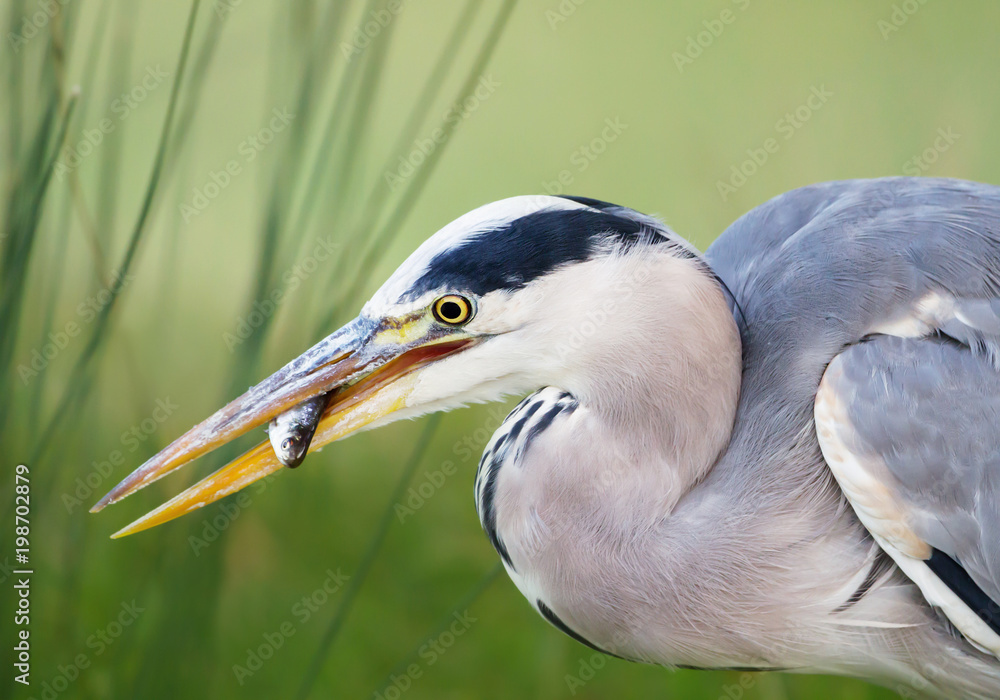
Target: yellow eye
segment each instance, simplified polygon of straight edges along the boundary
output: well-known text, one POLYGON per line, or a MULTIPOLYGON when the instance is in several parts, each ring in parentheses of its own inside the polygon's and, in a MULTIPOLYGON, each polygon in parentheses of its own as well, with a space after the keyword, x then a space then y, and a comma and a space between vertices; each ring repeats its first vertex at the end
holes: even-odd
POLYGON ((458 295, 445 295, 433 303, 433 312, 436 319, 441 322, 448 325, 460 325, 465 323, 470 320, 473 314, 472 304, 470 300, 458 295))

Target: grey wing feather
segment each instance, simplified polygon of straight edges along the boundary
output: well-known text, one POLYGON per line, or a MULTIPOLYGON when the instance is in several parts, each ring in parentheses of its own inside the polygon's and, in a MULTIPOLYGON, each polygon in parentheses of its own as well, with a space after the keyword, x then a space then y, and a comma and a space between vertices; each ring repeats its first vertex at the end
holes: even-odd
POLYGON ((956 299, 953 318, 945 319, 940 326, 941 332, 969 346, 975 354, 985 354, 990 360, 995 368, 1000 369, 1000 300, 991 298, 989 299, 956 299))
POLYGON ((706 258, 736 297, 752 329, 751 343, 772 355, 788 355, 805 343, 829 353, 823 365, 844 346, 858 341, 877 322, 910 313, 913 303, 934 291, 943 291, 956 299, 967 300, 970 328, 998 336, 997 300, 1000 296, 1000 187, 957 180, 922 178, 886 178, 822 183, 783 194, 747 213, 726 230, 706 251, 706 258), (786 346, 783 335, 797 342, 786 346))
POLYGON ((899 501, 908 526, 927 544, 956 560, 975 582, 993 601, 1000 602, 1000 403, 1000 374, 988 359, 947 338, 908 339, 882 336, 849 348, 836 359, 841 372, 831 388, 838 397, 851 430, 840 430, 845 446, 863 463, 885 467, 881 479, 899 501))

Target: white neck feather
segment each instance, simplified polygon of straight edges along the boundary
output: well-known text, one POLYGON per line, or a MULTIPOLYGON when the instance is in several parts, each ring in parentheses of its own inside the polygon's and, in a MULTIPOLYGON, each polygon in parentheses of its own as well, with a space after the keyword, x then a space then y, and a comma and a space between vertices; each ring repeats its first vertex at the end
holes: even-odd
MULTIPOLYGON (((551 312, 562 315, 562 329, 570 318, 570 342, 554 348, 564 376, 560 387, 572 392, 582 403, 602 416, 614 434, 645 448, 646 454, 660 454, 673 470, 677 485, 685 491, 702 477, 728 443, 734 421, 742 372, 740 335, 719 283, 701 261, 677 257, 667 251, 656 255, 624 256, 592 261, 576 268, 590 267, 585 290, 564 280, 561 294, 552 289, 545 291, 551 312), (572 343, 574 331, 580 342, 572 343)), ((582 268, 565 271, 579 281, 582 268)), ((550 284, 560 285, 557 273, 550 284)))

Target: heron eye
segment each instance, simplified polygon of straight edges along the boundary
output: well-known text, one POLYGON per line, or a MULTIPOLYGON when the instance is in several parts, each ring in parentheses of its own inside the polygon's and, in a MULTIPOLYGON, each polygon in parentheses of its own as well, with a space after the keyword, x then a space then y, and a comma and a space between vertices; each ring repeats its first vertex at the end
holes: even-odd
POLYGON ((441 322, 450 325, 458 325, 463 324, 470 320, 472 316, 472 305, 469 299, 456 295, 447 295, 437 300, 433 306, 433 312, 436 319, 441 322))

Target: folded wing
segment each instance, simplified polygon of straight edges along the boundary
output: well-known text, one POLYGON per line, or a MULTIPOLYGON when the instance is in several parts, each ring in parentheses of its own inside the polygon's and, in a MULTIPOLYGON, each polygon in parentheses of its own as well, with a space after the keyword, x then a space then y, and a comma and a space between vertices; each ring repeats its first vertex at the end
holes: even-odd
POLYGON ((1000 451, 1000 374, 986 348, 943 334, 908 339, 880 334, 846 349, 830 363, 818 391, 815 409, 817 434, 826 461, 863 524, 920 590, 975 645, 1000 657, 1000 451))

